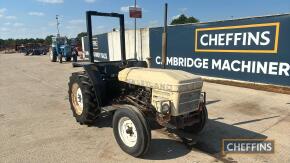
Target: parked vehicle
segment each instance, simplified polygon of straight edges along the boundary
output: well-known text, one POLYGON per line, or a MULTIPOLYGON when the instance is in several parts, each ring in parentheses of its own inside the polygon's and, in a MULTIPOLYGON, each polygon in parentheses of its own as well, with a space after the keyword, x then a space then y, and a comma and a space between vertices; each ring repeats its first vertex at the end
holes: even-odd
POLYGON ((48 53, 49 49, 50 48, 46 45, 37 43, 29 43, 27 44, 22 44, 21 46, 17 46, 16 49, 18 52, 23 53, 27 56, 30 55, 46 55, 48 53))
MULTIPOLYGON (((200 77, 183 71, 166 69, 148 68, 146 61, 130 60, 126 60, 124 21, 124 15, 116 13, 102 13, 94 11, 87 11, 86 15, 87 17, 90 63, 84 64, 78 63, 74 63, 74 67, 84 67, 83 71, 73 73, 69 79, 69 101, 73 115, 78 123, 90 125, 94 124, 96 119, 104 113, 113 113, 113 123, 112 121, 113 130, 116 141, 123 151, 135 157, 143 156, 149 150, 151 139, 151 132, 150 121, 153 121, 162 126, 174 129, 181 129, 187 132, 194 133, 198 133, 202 131, 206 124, 208 116, 206 105, 206 94, 202 92, 203 81, 200 77), (94 62, 91 19, 92 16, 102 16, 119 18, 120 24, 121 61, 98 62, 94 62)), ((167 58, 164 52, 162 57, 167 58)))
POLYGON ((64 57, 65 61, 71 61, 72 57, 73 58, 73 62, 77 62, 78 51, 77 51, 76 47, 69 44, 66 37, 62 37, 58 36, 59 37, 52 37, 52 43, 50 53, 50 59, 52 62, 56 62, 58 60, 61 64, 63 60, 64 57))

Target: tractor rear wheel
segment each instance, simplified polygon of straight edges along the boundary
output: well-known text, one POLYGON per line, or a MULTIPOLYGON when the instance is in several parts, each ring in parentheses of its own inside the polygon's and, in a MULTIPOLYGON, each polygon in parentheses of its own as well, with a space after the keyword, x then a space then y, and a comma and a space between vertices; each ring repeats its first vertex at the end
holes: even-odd
POLYGON ((68 84, 69 88, 68 95, 69 93, 69 99, 73 115, 80 124, 85 124, 89 125, 93 124, 96 119, 100 113, 100 109, 97 97, 95 95, 93 86, 88 76, 85 72, 80 72, 78 73, 73 73, 70 79, 68 84))
POLYGON ((77 62, 77 55, 74 55, 73 58, 73 62, 77 62))
POLYGON ((78 53, 75 49, 72 53, 73 58, 73 62, 77 62, 77 59, 78 53))
POLYGON ((183 129, 185 132, 197 134, 201 132, 204 128, 207 122, 208 118, 208 114, 207 109, 204 103, 202 103, 200 104, 201 110, 199 114, 199 117, 198 117, 200 121, 198 123, 192 124, 194 125, 184 127, 184 129, 183 129))
POLYGON ((123 108, 119 109, 114 113, 113 122, 113 129, 115 138, 121 149, 125 152, 135 157, 139 157, 145 154, 148 150, 150 145, 151 139, 151 135, 150 128, 144 116, 138 109, 134 107, 128 106, 127 108, 123 108))

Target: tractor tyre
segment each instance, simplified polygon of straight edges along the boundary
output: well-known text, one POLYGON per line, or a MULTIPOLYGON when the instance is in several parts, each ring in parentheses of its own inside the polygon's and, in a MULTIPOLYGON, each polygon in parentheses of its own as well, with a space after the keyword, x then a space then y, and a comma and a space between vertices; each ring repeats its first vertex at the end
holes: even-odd
POLYGON ((140 157, 144 155, 148 150, 150 146, 151 138, 151 133, 150 128, 143 114, 136 108, 131 106, 127 106, 126 108, 121 108, 117 110, 114 114, 113 121, 113 130, 115 138, 121 149, 125 152, 135 157, 140 157))
POLYGON ((73 51, 72 56, 73 54, 73 62, 77 62, 78 51, 77 53, 77 51, 73 51))
POLYGON ((77 55, 74 55, 73 58, 73 62, 77 62, 77 55))
POLYGON ((73 115, 78 123, 83 124, 92 125, 95 121, 101 111, 99 105, 98 99, 95 95, 94 89, 92 84, 88 76, 85 72, 80 72, 76 73, 73 73, 70 79, 68 84, 69 88, 68 95, 69 93, 69 100, 71 108, 73 115))
POLYGON ((51 54, 49 55, 50 59, 51 62, 56 62, 57 60, 57 56, 53 54, 53 51, 52 51, 48 54, 51 54))
POLYGON ((71 57, 66 57, 66 59, 64 59, 68 62, 71 61, 71 57))
POLYGON ((196 134, 200 133, 205 127, 206 124, 208 119, 208 114, 207 109, 204 103, 202 103, 200 104, 201 110, 198 117, 200 120, 199 122, 194 124, 190 126, 185 126, 183 130, 186 132, 196 134))

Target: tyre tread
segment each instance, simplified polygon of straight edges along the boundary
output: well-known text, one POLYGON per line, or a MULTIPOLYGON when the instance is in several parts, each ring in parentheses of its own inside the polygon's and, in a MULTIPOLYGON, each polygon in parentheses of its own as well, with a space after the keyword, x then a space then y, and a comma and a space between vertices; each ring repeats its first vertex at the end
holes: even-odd
POLYGON ((100 109, 98 105, 98 100, 96 96, 95 95, 93 86, 89 78, 85 72, 79 72, 77 73, 73 73, 70 77, 69 84, 68 82, 69 87, 69 91, 68 91, 70 98, 71 109, 73 112, 73 114, 76 119, 76 121, 80 123, 81 124, 85 124, 90 125, 94 123, 98 116, 100 112, 100 109), (83 93, 84 101, 84 111, 81 115, 77 115, 74 110, 72 103, 71 96, 71 88, 74 82, 77 82, 81 88, 83 93))

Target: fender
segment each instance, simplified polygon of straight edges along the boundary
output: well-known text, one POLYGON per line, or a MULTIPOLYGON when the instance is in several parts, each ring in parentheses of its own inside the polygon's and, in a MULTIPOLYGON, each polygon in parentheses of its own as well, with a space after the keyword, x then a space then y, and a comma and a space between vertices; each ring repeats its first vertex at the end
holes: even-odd
POLYGON ((120 87, 116 85, 118 82, 118 72, 127 67, 147 67, 147 65, 145 61, 127 61, 126 67, 122 66, 122 62, 120 61, 110 61, 112 62, 108 62, 86 63, 72 63, 73 67, 83 67, 93 85, 96 97, 99 99, 100 106, 103 107, 110 103, 110 99, 112 99, 116 96, 119 96, 115 93, 119 91, 117 89, 120 87), (114 93, 112 95, 112 92, 116 92, 114 93))
POLYGON ((91 82, 92 82, 94 90, 94 92, 96 96, 99 100, 99 104, 102 108, 104 106, 103 102, 106 97, 106 86, 104 81, 102 80, 100 71, 98 69, 96 65, 92 64, 86 64, 88 65, 83 65, 83 67, 85 71, 88 75, 91 82))

